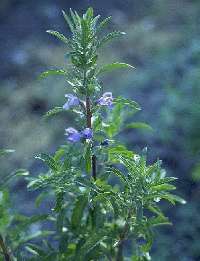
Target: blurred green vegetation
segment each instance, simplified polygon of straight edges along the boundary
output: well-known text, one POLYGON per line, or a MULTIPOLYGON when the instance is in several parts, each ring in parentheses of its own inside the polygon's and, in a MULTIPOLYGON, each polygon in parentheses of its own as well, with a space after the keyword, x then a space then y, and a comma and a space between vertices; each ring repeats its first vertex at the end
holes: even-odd
MULTIPOLYGON (((174 209, 168 209, 175 226, 160 230, 157 236, 153 259, 157 261, 179 260, 183 261, 200 260, 200 250, 198 243, 200 236, 199 202, 200 190, 200 159, 199 155, 200 145, 200 45, 200 2, 187 0, 125 1, 77 1, 73 4, 65 1, 46 1, 41 2, 21 1, 21 4, 16 1, 1 1, 0 6, 0 13, 4 14, 1 18, 0 30, 4 36, 0 45, 1 49, 0 56, 3 60, 1 73, 0 98, 0 144, 2 148, 14 148, 17 152, 7 161, 1 163, 2 175, 18 167, 28 168, 34 173, 41 168, 32 160, 35 153, 46 151, 53 151, 61 143, 65 143, 64 130, 72 122, 73 114, 67 118, 62 115, 58 118, 45 121, 42 116, 45 112, 53 107, 65 103, 64 95, 67 91, 67 85, 61 77, 44 80, 38 80, 37 75, 48 68, 64 68, 68 58, 63 55, 67 52, 62 45, 51 37, 45 34, 45 29, 56 29, 64 33, 68 32, 61 21, 61 9, 78 8, 82 10, 90 4, 96 7, 96 13, 103 13, 114 16, 111 27, 127 32, 127 37, 119 42, 106 47, 102 54, 102 63, 119 60, 130 63, 136 67, 136 71, 126 71, 120 75, 116 73, 104 79, 105 90, 113 90, 114 95, 122 94, 139 102, 143 109, 139 117, 154 128, 154 132, 148 132, 143 134, 126 130, 124 142, 134 149, 139 150, 146 146, 153 152, 154 158, 160 157, 170 173, 180 178, 177 184, 180 193, 189 203, 174 209), (24 20, 18 18, 20 12, 30 18, 28 24, 24 26, 24 20), (8 18, 4 13, 10 13, 8 18)), ((28 214, 32 212, 33 200, 27 192, 25 182, 21 182, 12 188, 16 195, 14 202, 25 202, 17 207, 24 212, 24 205, 29 205, 28 214)))

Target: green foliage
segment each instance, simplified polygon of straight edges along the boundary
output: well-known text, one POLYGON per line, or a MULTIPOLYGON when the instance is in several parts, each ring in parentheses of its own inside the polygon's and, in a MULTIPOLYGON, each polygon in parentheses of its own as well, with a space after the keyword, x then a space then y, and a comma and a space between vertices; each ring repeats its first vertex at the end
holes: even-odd
MULTIPOLYGON (((43 221, 48 219, 48 215, 43 214, 39 215, 35 215, 31 217, 28 217, 17 213, 13 210, 13 206, 11 198, 11 194, 9 192, 9 182, 12 181, 13 186, 13 179, 17 177, 23 177, 29 175, 28 171, 23 169, 19 169, 8 175, 4 176, 0 183, 0 211, 1 215, 0 216, 0 260, 22 260, 24 249, 24 245, 33 240, 49 236, 53 232, 42 230, 36 230, 33 234, 32 227, 36 224, 43 221)), ((1 156, 14 152, 14 150, 2 149, 1 152, 1 156)))
MULTIPOLYGON (((117 141, 116 136, 125 128, 133 128, 152 129, 148 124, 139 122, 127 123, 130 116, 141 110, 137 102, 121 97, 112 98, 111 96, 105 98, 102 92, 103 88, 97 76, 103 73, 122 68, 135 68, 125 63, 113 63, 98 67, 99 48, 117 37, 126 34, 118 31, 111 32, 101 38, 99 33, 111 19, 108 18, 99 23, 100 16, 94 16, 93 9, 89 8, 81 17, 76 11, 70 10, 70 17, 63 11, 64 18, 71 31, 71 37, 66 37, 58 32, 49 30, 48 32, 66 44, 69 50, 68 55, 70 62, 65 70, 52 70, 42 73, 41 79, 51 75, 63 75, 69 85, 74 96, 80 100, 76 109, 72 109, 76 114, 78 130, 75 135, 81 134, 80 139, 71 140, 75 143, 70 144, 69 139, 67 144, 61 147, 51 155, 42 152, 35 158, 43 161, 48 170, 34 178, 29 178, 28 189, 40 189, 41 193, 35 204, 40 204, 45 197, 47 191, 54 195, 55 201, 53 211, 47 215, 34 216, 28 219, 24 217, 19 218, 25 228, 31 224, 40 220, 52 221, 54 231, 40 231, 35 234, 24 236, 13 240, 18 245, 11 248, 18 259, 24 257, 28 260, 117 260, 150 260, 149 253, 153 243, 154 226, 171 224, 159 206, 159 201, 164 200, 172 204, 186 202, 171 192, 176 188, 172 183, 176 178, 166 176, 159 160, 153 164, 147 164, 146 149, 139 155, 128 149, 117 141), (52 244, 45 240, 40 244, 29 241, 39 236, 46 236, 51 235, 52 244), (131 242, 129 257, 124 250, 127 241, 131 242), (82 129, 92 131, 91 137, 84 138, 82 129), (25 242, 25 248, 19 252, 14 251, 20 248, 25 242), (108 98, 112 106, 108 107, 108 98), (103 97, 104 104, 99 103, 103 97)), ((64 110, 61 106, 47 112, 46 117, 56 114, 64 110)), ((25 175, 24 171, 19 172, 14 176, 25 175)), ((13 237, 18 235, 19 229, 17 226, 15 233, 13 237)), ((5 226, 10 222, 5 218, 5 226)))

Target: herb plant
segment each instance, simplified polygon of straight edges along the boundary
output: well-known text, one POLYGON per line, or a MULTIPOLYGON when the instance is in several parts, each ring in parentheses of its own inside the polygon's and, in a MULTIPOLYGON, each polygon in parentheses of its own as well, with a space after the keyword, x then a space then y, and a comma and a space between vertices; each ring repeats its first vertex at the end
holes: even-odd
MULTIPOLYGON (((25 177, 30 174, 27 170, 23 169, 18 169, 7 175, 0 173, 1 178, 0 183, 0 261, 17 261, 24 260, 22 257, 22 253, 26 244, 30 241, 40 237, 49 236, 49 231, 42 231, 38 229, 33 234, 33 228, 37 223, 47 219, 48 215, 43 214, 39 215, 34 215, 31 217, 26 216, 18 213, 16 208, 13 208, 13 194, 17 193, 10 193, 11 189, 10 188, 11 184, 14 185, 15 178, 21 178, 25 177)), ((14 152, 14 150, 8 149, 0 149, 0 158, 6 157, 9 154, 14 152)))
POLYGON ((159 160, 151 165, 147 163, 145 148, 140 155, 130 150, 117 139, 119 132, 126 128, 150 128, 146 123, 136 122, 129 122, 133 115, 141 109, 137 102, 121 97, 115 97, 110 90, 104 89, 99 78, 105 73, 123 68, 134 69, 131 65, 119 62, 98 66, 99 49, 114 39, 126 33, 115 31, 101 37, 102 31, 112 18, 110 17, 100 21, 100 16, 94 16, 93 9, 89 8, 82 17, 75 11, 70 10, 70 16, 63 12, 64 18, 71 31, 71 37, 67 37, 56 31, 49 30, 47 32, 62 41, 68 50, 67 56, 69 63, 66 69, 49 70, 41 74, 41 79, 55 74, 64 76, 68 85, 64 105, 53 109, 46 113, 46 117, 70 111, 74 114, 74 127, 66 126, 64 144, 52 155, 41 153, 36 157, 44 162, 48 168, 47 172, 31 180, 28 186, 31 189, 39 189, 45 192, 53 193, 55 197, 55 206, 48 218, 55 229, 48 241, 43 241, 43 244, 27 244, 26 249, 30 254, 32 260, 114 260, 118 261, 127 260, 141 261, 150 259, 150 252, 153 241, 153 229, 155 226, 171 224, 158 205, 161 200, 166 200, 173 204, 177 202, 185 203, 181 198, 171 193, 176 187, 171 184, 176 178, 167 176, 159 160))

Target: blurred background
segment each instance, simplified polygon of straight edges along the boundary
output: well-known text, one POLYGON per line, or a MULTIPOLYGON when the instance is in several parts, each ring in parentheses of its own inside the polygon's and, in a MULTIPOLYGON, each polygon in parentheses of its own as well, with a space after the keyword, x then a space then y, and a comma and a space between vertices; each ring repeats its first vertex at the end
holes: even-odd
MULTIPOLYGON (((62 106, 65 100, 66 84, 61 77, 44 80, 38 80, 38 75, 47 69, 64 68, 68 60, 65 56, 66 50, 62 43, 44 32, 48 29, 54 29, 65 34, 69 33, 61 14, 62 8, 67 12, 70 7, 82 12, 89 6, 93 6, 96 14, 113 17, 109 30, 114 28, 124 31, 128 34, 123 38, 106 47, 101 53, 101 63, 107 63, 111 61, 127 62, 135 66, 137 70, 115 73, 103 79, 105 90, 112 90, 114 96, 121 95, 138 101, 143 109, 135 118, 148 123, 154 128, 154 132, 144 132, 132 130, 123 134, 123 141, 128 147, 139 151, 147 145, 150 162, 158 158, 162 159, 169 174, 180 178, 176 184, 178 188, 177 194, 184 197, 188 203, 182 206, 171 207, 163 205, 174 225, 157 230, 153 250, 153 260, 160 261, 178 260, 183 261, 200 260, 200 153, 200 14, 200 0, 111 0, 107 1, 87 0, 0 0, 0 147, 16 149, 16 153, 6 161, 1 162, 1 175, 5 175, 16 168, 27 168, 31 171, 32 175, 37 174, 41 167, 34 159, 34 155, 39 152, 53 152, 59 145, 64 143, 64 128, 70 125, 72 121, 72 115, 65 119, 61 116, 45 121, 42 117, 46 111, 55 106, 62 106)), ((26 214, 30 214, 35 211, 34 201, 36 193, 27 193, 26 183, 18 181, 12 188, 14 199, 18 210, 26 214)))

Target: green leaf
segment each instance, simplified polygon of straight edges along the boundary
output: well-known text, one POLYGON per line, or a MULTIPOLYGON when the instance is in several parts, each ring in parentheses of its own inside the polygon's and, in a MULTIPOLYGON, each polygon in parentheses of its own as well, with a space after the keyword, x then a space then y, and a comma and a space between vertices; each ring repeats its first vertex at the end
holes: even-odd
POLYGON ((118 160, 118 156, 125 156, 123 157, 128 158, 132 160, 133 160, 134 152, 127 149, 126 148, 125 146, 121 145, 116 145, 118 146, 109 147, 108 149, 108 153, 109 161, 111 161, 111 162, 116 160, 117 158, 118 160))
POLYGON ((43 238, 41 237, 49 237, 47 236, 51 235, 55 233, 52 231, 38 231, 22 238, 19 242, 19 245, 23 245, 24 243, 39 237, 43 238))
POLYGON ((101 47, 105 44, 118 37, 126 34, 125 32, 115 31, 113 32, 112 32, 108 34, 104 37, 100 41, 98 45, 98 47, 101 47))
POLYGON ((86 12, 86 19, 91 20, 92 19, 94 14, 93 9, 92 7, 89 7, 86 12))
POLYGON ((128 124, 124 127, 129 128, 133 128, 144 129, 149 131, 153 131, 153 128, 149 125, 143 122, 134 122, 129 124, 128 124))
POLYGON ((174 190, 177 188, 173 185, 169 184, 165 183, 165 184, 158 185, 154 185, 152 188, 153 190, 160 191, 170 190, 174 190))
POLYGON ((73 31, 74 33, 74 26, 71 20, 68 16, 64 11, 63 9, 62 12, 63 16, 69 27, 72 33, 73 31))
POLYGON ((38 209, 40 205, 41 205, 42 201, 46 199, 47 197, 48 199, 49 193, 45 191, 43 192, 41 192, 37 197, 35 200, 35 205, 38 209))
POLYGON ((91 144, 87 144, 85 150, 84 156, 85 162, 86 171, 89 175, 91 171, 91 166, 92 168, 91 163, 91 144))
POLYGON ((60 147, 62 148, 60 148, 55 152, 54 159, 55 161, 59 161, 66 153, 67 155, 67 153, 64 148, 60 147))
POLYGON ((167 217, 161 216, 157 216, 159 217, 153 217, 148 219, 148 223, 152 226, 168 225, 172 225, 172 224, 167 217))
MULTIPOLYGON (((146 242, 145 244, 141 245, 142 254, 145 258, 146 255, 150 250, 152 246, 153 242, 153 234, 151 230, 148 230, 148 228, 145 229, 147 230, 143 233, 145 233, 144 237, 146 242)), ((144 258, 142 258, 141 261, 147 261, 151 259, 147 258, 149 259, 144 258)), ((140 261, 140 259, 137 260, 140 261)))
POLYGON ((0 149, 0 156, 2 156, 15 152, 15 150, 11 149, 0 149))
POLYGON ((43 79, 49 76, 54 75, 65 75, 66 77, 67 73, 65 70, 59 69, 61 70, 49 70, 44 72, 40 74, 39 78, 42 79, 43 79))
POLYGON ((106 235, 102 233, 100 234, 96 233, 92 233, 94 234, 90 235, 85 244, 79 249, 78 248, 77 257, 82 257, 83 259, 77 259, 80 260, 86 260, 88 259, 84 259, 85 257, 85 256, 91 253, 93 249, 99 245, 102 241, 106 239, 106 235))
POLYGON ((29 251, 31 254, 41 256, 39 257, 45 256, 45 251, 41 248, 43 247, 40 247, 34 244, 28 243, 26 247, 25 247, 27 251, 29 251))
POLYGON ((122 105, 120 104, 116 104, 110 113, 109 113, 107 122, 102 122, 102 125, 103 129, 108 137, 111 138, 115 135, 119 133, 121 125, 122 125, 123 118, 122 117, 122 105))
POLYGON ((121 105, 129 107, 135 110, 136 111, 141 110, 141 109, 140 105, 136 102, 132 100, 124 98, 120 96, 118 96, 118 97, 114 99, 114 103, 121 104, 121 105))
POLYGON ((8 185, 8 181, 9 183, 13 178, 17 177, 21 177, 28 176, 29 174, 29 172, 27 170, 23 169, 19 169, 15 171, 10 174, 10 175, 3 177, 1 181, 0 182, 0 186, 4 187, 8 185))
POLYGON ((148 205, 150 204, 148 202, 147 208, 148 210, 155 214, 159 216, 163 216, 164 218, 164 215, 161 210, 156 204, 152 205, 148 205))
POLYGON ((112 17, 111 16, 106 18, 102 21, 101 22, 97 28, 96 30, 98 34, 98 32, 99 32, 108 24, 112 17))
POLYGON ((78 197, 75 203, 74 210, 73 208, 71 219, 71 224, 73 229, 75 229, 79 228, 81 224, 81 220, 83 216, 85 207, 86 207, 88 199, 87 198, 85 195, 82 195, 78 197))
POLYGON ((69 40, 62 34, 56 31, 51 30, 47 30, 46 32, 54 36, 63 42, 68 45, 69 44, 69 40))
POLYGON ((62 108, 64 107, 54 107, 54 108, 50 110, 47 112, 46 113, 44 116, 44 118, 48 118, 52 116, 56 115, 61 112, 66 111, 62 108))
POLYGON ((163 197, 162 198, 167 200, 174 205, 175 205, 176 202, 183 204, 186 204, 186 201, 180 197, 179 196, 168 193, 166 193, 162 195, 159 197, 163 197))
POLYGON ((130 68, 134 69, 136 68, 128 64, 124 63, 114 62, 116 63, 107 64, 105 65, 97 71, 97 76, 103 73, 109 72, 115 70, 115 69, 130 68))
POLYGON ((85 177, 78 177, 75 181, 76 184, 83 187, 88 188, 95 192, 98 192, 98 187, 91 181, 85 177))
POLYGON ((106 172, 111 173, 117 176, 122 182, 125 186, 129 186, 129 182, 127 178, 124 173, 121 172, 121 171, 114 167, 110 166, 109 166, 106 168, 106 172))
POLYGON ((57 163, 52 156, 49 155, 44 153, 42 153, 34 157, 37 159, 39 159, 46 163, 53 171, 57 171, 58 169, 58 165, 57 163))

